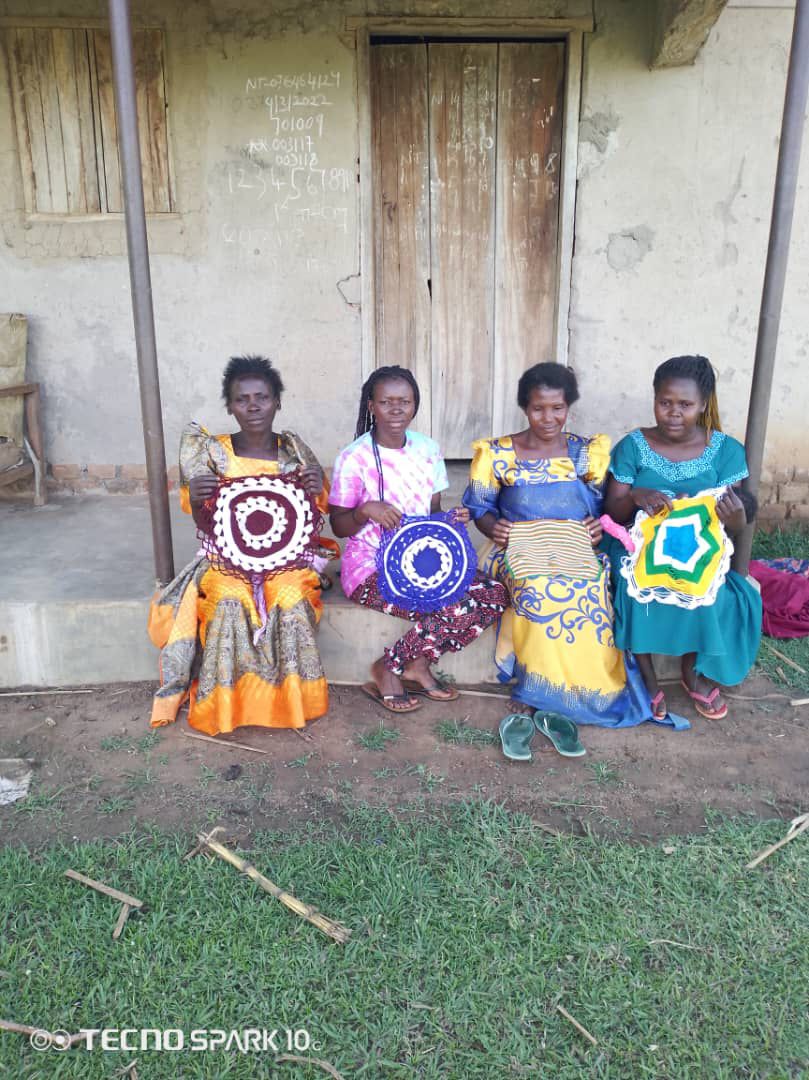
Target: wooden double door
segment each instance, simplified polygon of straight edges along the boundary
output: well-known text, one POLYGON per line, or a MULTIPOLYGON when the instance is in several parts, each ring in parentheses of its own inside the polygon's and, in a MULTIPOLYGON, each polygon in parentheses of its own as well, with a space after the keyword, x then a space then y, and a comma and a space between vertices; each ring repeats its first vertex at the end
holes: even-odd
POLYGON ((422 407, 415 426, 438 440, 448 458, 469 458, 471 440, 512 430, 518 421, 515 390, 520 373, 533 363, 555 358, 559 214, 564 92, 565 47, 563 42, 423 42, 371 43, 376 365, 399 363, 415 372, 422 392, 422 407))

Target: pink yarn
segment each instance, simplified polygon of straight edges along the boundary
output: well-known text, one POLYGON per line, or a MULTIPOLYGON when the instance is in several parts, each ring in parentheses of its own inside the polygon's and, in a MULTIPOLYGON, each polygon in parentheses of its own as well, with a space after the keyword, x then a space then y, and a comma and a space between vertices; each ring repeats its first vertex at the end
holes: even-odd
POLYGON ((608 515, 604 514, 599 519, 604 531, 619 541, 629 553, 634 553, 635 549, 635 545, 628 532, 625 528, 617 523, 608 515))

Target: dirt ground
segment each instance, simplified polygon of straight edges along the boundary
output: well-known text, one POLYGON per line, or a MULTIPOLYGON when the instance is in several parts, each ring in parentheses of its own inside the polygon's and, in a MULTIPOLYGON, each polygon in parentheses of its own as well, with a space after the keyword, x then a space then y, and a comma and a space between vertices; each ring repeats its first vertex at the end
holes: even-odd
POLYGON ((789 819, 809 805, 809 707, 794 707, 764 676, 755 675, 733 693, 752 700, 730 699, 731 713, 723 722, 709 722, 695 715, 680 687, 667 687, 670 708, 693 719, 691 731, 678 733, 649 724, 626 730, 580 729, 588 755, 576 760, 563 759, 537 734, 532 763, 514 764, 503 758, 496 736, 497 721, 506 713, 506 699, 464 695, 453 704, 426 703, 418 713, 399 718, 383 712, 354 688, 333 687, 330 712, 304 733, 245 728, 227 738, 267 751, 266 755, 190 739, 185 712, 173 726, 151 733, 148 724, 152 684, 134 684, 97 688, 85 693, 0 697, 0 758, 29 758, 34 773, 27 798, 0 809, 1 842, 39 847, 54 841, 89 840, 149 826, 184 831, 222 823, 231 836, 246 839, 253 830, 280 828, 325 817, 339 821, 347 804, 433 809, 467 799, 488 799, 560 829, 641 838, 700 831, 710 810, 789 819), (460 733, 475 742, 449 741, 460 733))

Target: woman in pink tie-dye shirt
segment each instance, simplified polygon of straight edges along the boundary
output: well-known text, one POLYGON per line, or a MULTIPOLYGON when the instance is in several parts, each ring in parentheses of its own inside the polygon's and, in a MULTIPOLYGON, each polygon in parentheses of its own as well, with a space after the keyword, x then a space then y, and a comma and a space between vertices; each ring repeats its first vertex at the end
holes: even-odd
MULTIPOLYGON (((419 406, 419 388, 409 370, 394 365, 377 369, 363 385, 355 440, 339 454, 334 467, 329 506, 332 529, 337 537, 347 538, 342 564, 341 579, 345 595, 356 603, 414 622, 414 626, 370 666, 373 682, 363 685, 363 690, 391 712, 410 712, 420 707, 413 694, 421 694, 438 701, 455 700, 456 690, 438 681, 429 668, 445 652, 458 651, 478 637, 504 610, 508 601, 504 586, 478 572, 464 598, 435 612, 423 613, 403 609, 385 601, 379 593, 375 560, 383 532, 397 529, 403 515, 425 515, 441 511, 441 492, 448 487, 447 473, 437 442, 407 429, 419 406)), ((457 511, 458 521, 469 521, 469 512, 462 507, 457 511)))

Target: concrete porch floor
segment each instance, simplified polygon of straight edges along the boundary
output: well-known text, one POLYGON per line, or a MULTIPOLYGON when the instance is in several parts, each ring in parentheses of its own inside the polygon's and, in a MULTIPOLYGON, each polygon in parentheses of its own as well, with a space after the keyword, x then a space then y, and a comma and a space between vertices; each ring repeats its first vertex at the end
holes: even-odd
MULTIPOLYGON (((0 598, 0 688, 72 686, 157 679, 157 654, 146 634, 149 600, 155 586, 148 500, 146 496, 88 495, 53 499, 42 509, 23 503, 0 505, 0 534, 2 538, 3 588, 0 598)), ((324 595, 324 611, 319 630, 319 645, 329 679, 356 683, 367 678, 369 662, 408 625, 348 603, 336 579, 333 589, 324 595)), ((441 666, 463 683, 495 681, 492 631, 459 655, 446 657, 441 666)), ((194 557, 198 544, 192 520, 180 511, 178 496, 171 496, 175 565, 178 570, 194 557)), ((456 505, 465 480, 465 469, 451 469, 452 486, 444 505, 456 505)))

